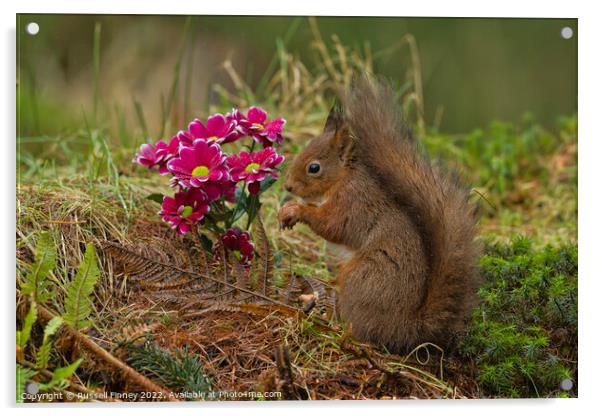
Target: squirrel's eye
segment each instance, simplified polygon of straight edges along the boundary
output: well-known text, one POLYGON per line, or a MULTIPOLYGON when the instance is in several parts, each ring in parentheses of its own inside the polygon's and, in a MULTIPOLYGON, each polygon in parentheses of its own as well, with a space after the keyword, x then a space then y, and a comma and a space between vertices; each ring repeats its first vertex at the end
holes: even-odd
POLYGON ((320 164, 318 163, 310 163, 307 169, 309 174, 315 174, 319 172, 320 170, 320 164))

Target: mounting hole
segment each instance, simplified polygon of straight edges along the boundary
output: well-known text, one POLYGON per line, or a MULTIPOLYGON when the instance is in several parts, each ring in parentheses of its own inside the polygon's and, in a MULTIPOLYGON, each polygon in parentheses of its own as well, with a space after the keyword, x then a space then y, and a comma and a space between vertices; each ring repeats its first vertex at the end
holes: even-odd
POLYGON ((27 393, 33 395, 38 394, 39 390, 39 385, 36 383, 34 382, 26 384, 26 389, 25 389, 27 393))
POLYGON ((560 384, 560 388, 565 391, 568 391, 572 389, 573 385, 573 384, 572 380, 568 379, 563 379, 560 384))
POLYGON ((34 22, 31 22, 26 25, 26 31, 28 34, 33 36, 38 34, 40 29, 38 24, 34 22))
POLYGON ((572 38, 573 36, 573 30, 572 28, 567 26, 562 28, 560 33, 562 38, 567 39, 567 40, 572 38))
POLYGON ((35 22, 31 22, 26 24, 28 25, 26 26, 25 27, 25 31, 31 35, 32 36, 33 36, 37 35, 40 30, 40 25, 39 25, 35 22))

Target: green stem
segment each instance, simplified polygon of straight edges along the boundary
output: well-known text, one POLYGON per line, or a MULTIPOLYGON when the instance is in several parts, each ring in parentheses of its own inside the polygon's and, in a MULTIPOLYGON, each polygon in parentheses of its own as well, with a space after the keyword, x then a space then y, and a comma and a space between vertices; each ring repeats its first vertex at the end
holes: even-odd
MULTIPOLYGON (((248 218, 246 229, 248 230, 253 219, 256 214, 252 214, 252 210, 258 202, 258 195, 253 196, 249 194, 248 200, 247 201, 254 205, 249 206, 247 203, 247 207, 246 211, 248 218)), ((232 212, 227 222, 227 229, 231 228, 234 221, 234 216, 236 215, 237 209, 235 208, 232 212)), ((252 137, 252 143, 249 149, 249 153, 253 152, 256 145, 256 141, 252 137)), ((247 183, 245 182, 242 187, 242 191, 243 196, 247 189, 247 183)))
POLYGON ((247 211, 248 219, 246 227, 247 231, 249 229, 252 222, 258 211, 260 207, 259 198, 259 194, 255 195, 249 195, 249 199, 250 203, 247 211))

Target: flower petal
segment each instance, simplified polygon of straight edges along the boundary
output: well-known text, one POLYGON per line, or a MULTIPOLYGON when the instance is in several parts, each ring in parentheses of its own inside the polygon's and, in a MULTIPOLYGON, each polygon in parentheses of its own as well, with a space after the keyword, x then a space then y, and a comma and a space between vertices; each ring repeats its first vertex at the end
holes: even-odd
POLYGON ((248 121, 252 122, 250 123, 255 123, 262 124, 264 123, 267 117, 267 113, 262 109, 258 107, 253 106, 248 110, 247 117, 248 121))
POLYGON ((205 138, 210 137, 210 135, 207 129, 200 120, 196 119, 190 123, 188 127, 189 132, 191 133, 194 138, 205 138))
POLYGON ((226 119, 223 115, 219 114, 214 114, 208 118, 207 123, 207 129, 211 136, 215 136, 221 138, 225 136, 226 124, 226 119))

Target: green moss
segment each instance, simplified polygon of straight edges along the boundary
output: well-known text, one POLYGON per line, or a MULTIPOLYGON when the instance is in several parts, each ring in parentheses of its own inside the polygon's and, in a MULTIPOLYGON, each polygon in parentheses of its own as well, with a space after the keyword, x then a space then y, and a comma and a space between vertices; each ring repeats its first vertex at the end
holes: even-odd
POLYGON ((561 381, 567 379, 576 381, 577 331, 577 246, 570 244, 557 247, 548 246, 541 250, 535 250, 530 240, 523 237, 517 237, 509 244, 488 245, 480 264, 485 283, 478 292, 482 303, 474 311, 472 325, 466 338, 462 341, 460 350, 468 358, 474 359, 477 365, 479 382, 488 395, 510 397, 576 397, 576 387, 567 392, 560 388, 561 381))

